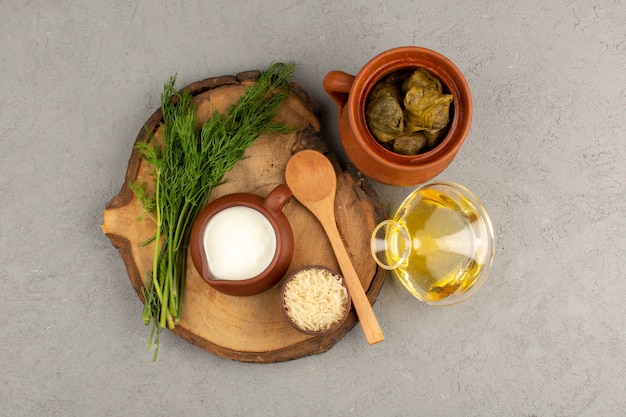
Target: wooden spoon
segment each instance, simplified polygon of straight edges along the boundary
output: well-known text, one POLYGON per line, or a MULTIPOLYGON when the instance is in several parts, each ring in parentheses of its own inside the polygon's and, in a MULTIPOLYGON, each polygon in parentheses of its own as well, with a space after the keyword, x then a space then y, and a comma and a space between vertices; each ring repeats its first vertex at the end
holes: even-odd
POLYGON ((334 204, 337 180, 335 171, 330 161, 322 153, 312 150, 304 150, 293 155, 287 165, 285 174, 286 182, 296 199, 315 215, 327 234, 350 293, 354 307, 361 323, 362 328, 369 345, 382 341, 384 337, 371 306, 337 229, 334 210, 334 204))

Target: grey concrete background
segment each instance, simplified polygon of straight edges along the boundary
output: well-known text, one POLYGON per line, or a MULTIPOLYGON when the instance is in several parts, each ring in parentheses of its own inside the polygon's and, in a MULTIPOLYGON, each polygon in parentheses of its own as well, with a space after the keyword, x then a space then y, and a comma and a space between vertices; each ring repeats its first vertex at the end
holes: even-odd
MULTIPOLYGON (((346 1, 252 0, 163 2, 0 0, 0 308, 0 416, 617 416, 626 413, 626 5, 622 0, 488 1, 428 0, 346 1), (146 348, 148 331, 140 321, 141 305, 131 287, 121 258, 100 230, 105 203, 119 191, 134 138, 149 115, 157 108, 163 82, 177 72, 180 86, 208 77, 264 68, 273 61, 296 61, 296 80, 322 104, 325 138, 338 145, 335 108, 320 86, 326 72, 337 69, 355 73, 373 56, 392 47, 413 44, 435 49, 452 59, 467 76, 474 96, 475 114, 471 133, 455 161, 439 178, 463 183, 481 198, 493 217, 497 235, 497 255, 489 280, 471 301, 445 310, 422 305, 392 279, 387 280, 374 307, 387 338, 383 343, 368 347, 358 326, 326 353, 280 364, 244 364, 214 356, 164 331, 158 362, 154 365, 146 348)), ((390 213, 412 189, 375 185, 390 213)))

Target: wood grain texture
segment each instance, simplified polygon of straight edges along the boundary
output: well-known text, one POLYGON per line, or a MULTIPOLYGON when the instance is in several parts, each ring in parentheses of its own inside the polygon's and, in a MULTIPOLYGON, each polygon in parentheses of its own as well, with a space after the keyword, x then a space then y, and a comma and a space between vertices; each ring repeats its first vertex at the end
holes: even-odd
MULTIPOLYGON (((327 351, 358 322, 353 310, 345 323, 333 333, 322 336, 310 336, 296 331, 282 317, 279 304, 279 283, 268 291, 252 297, 228 296, 213 289, 199 276, 189 256, 182 318, 174 333, 195 345, 220 356, 240 361, 265 363, 289 360, 327 351)), ((226 176, 227 182, 214 189, 210 200, 235 192, 247 192, 265 196, 277 185, 285 182, 284 173, 287 162, 294 153, 304 149, 315 149, 327 154, 327 148, 319 136, 320 128, 317 103, 299 86, 292 82, 289 97, 281 107, 278 119, 292 126, 298 126, 298 131, 289 134, 263 136, 247 150, 245 155, 226 176)), ((342 168, 333 154, 329 156, 338 175, 335 212, 338 229, 370 302, 374 303, 384 281, 385 272, 376 266, 369 252, 369 236, 375 225, 385 217, 383 206, 369 183, 350 166, 342 168)), ((102 229, 123 258, 132 285, 140 299, 143 281, 147 276, 152 260, 152 245, 140 246, 142 242, 154 234, 155 228, 151 221, 143 219, 141 208, 128 186, 135 180, 151 183, 150 169, 133 147, 124 182, 119 193, 106 204, 102 229)), ((293 198, 283 209, 294 230, 295 246, 294 257, 287 273, 305 265, 316 264, 339 270, 332 248, 322 227, 314 216, 293 198)), ((259 71, 247 71, 234 76, 213 77, 187 86, 198 106, 196 112, 200 123, 216 111, 224 111, 240 97, 247 85, 256 81, 259 71)), ((136 142, 147 140, 146 130, 158 135, 161 113, 158 109, 148 120, 137 136, 136 142)))

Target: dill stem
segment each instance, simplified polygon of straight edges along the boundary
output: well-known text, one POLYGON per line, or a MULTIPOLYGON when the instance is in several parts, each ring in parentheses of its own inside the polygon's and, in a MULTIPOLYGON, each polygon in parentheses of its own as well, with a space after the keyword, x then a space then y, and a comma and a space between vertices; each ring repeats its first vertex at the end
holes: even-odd
POLYGON ((181 273, 181 277, 178 283, 178 302, 176 307, 177 315, 175 315, 176 321, 177 322, 179 321, 182 314, 182 310, 184 295, 185 280, 183 278, 182 274, 186 271, 187 265, 187 249, 188 245, 184 245, 181 257, 181 268, 180 266, 181 273))
POLYGON ((170 309, 169 311, 172 315, 176 315, 176 312, 171 309, 175 308, 177 303, 176 300, 177 293, 176 286, 177 278, 176 280, 177 271, 176 273, 177 265, 177 251, 175 247, 176 243, 174 240, 170 240, 175 234, 173 223, 170 227, 168 238, 169 242, 168 247, 168 254, 167 277, 166 285, 168 286, 169 298, 169 302, 166 306, 170 309))
POLYGON ((174 317, 168 312, 166 315, 166 320, 167 326, 169 330, 174 330, 176 325, 174 317))
POLYGON ((158 339, 154 339, 156 329, 157 326, 152 326, 152 329, 151 329, 148 341, 148 346, 147 344, 148 349, 151 349, 153 341, 154 340, 158 347, 158 339))
POLYGON ((182 240, 181 234, 183 233, 186 226, 188 222, 188 218, 187 213, 189 209, 190 205, 189 201, 186 198, 182 209, 177 222, 176 229, 174 234, 173 241, 175 247, 175 251, 179 251, 182 240))
POLYGON ((169 275, 166 271, 165 276, 165 281, 163 287, 163 297, 161 301, 161 308, 159 322, 160 327, 165 327, 166 325, 167 314, 169 313, 168 309, 169 295, 169 275))
POLYGON ((160 249, 162 221, 162 209, 159 190, 160 186, 160 171, 157 171, 156 176, 155 192, 156 206, 156 215, 157 223, 156 221, 157 229, 156 234, 152 273, 153 286, 160 303, 163 301, 163 297, 159 283, 158 276, 159 270, 158 266, 160 258, 160 249))

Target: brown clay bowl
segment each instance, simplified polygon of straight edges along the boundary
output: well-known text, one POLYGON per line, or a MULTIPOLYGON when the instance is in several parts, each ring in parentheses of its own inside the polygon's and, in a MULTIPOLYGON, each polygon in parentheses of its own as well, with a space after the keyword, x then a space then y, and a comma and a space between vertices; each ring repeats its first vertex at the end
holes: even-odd
POLYGON ((339 129, 341 141, 347 156, 357 169, 369 178, 388 185, 399 186, 410 186, 430 180, 439 174, 451 163, 467 136, 472 122, 473 106, 469 85, 461 72, 452 61, 439 53, 425 48, 413 46, 405 46, 386 51, 371 59, 355 76, 339 71, 331 71, 326 75, 323 87, 337 105, 339 113, 339 129), (446 135, 437 146, 427 152, 411 156, 402 155, 391 151, 379 144, 369 130, 365 116, 365 103, 372 88, 384 77, 397 71, 418 69, 423 68, 441 81, 445 93, 452 94, 453 100, 451 108, 449 129, 446 135))

